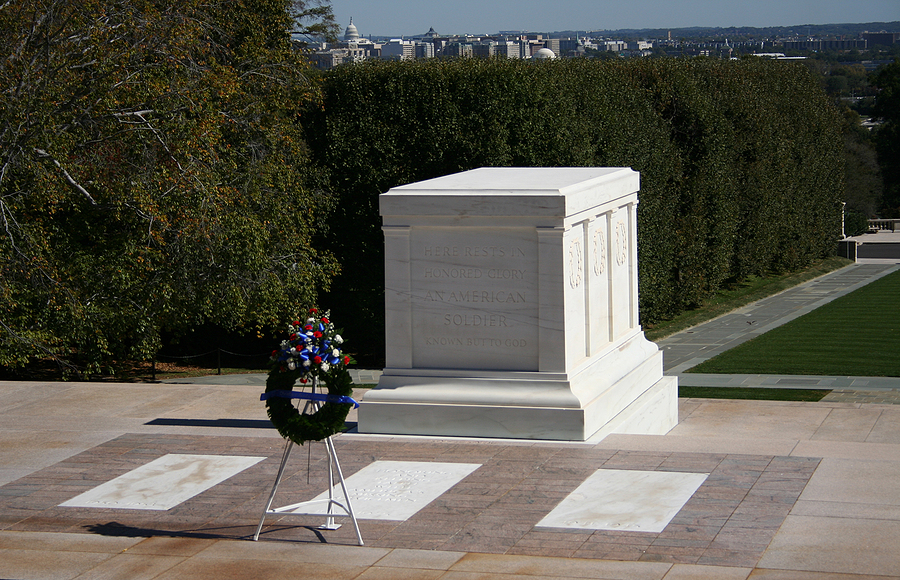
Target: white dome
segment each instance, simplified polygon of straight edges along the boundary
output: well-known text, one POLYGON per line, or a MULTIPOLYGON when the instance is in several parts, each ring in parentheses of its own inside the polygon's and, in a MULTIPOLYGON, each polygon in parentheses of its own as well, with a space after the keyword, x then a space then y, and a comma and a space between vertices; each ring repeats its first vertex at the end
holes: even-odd
POLYGON ((556 55, 551 49, 547 48, 540 48, 533 56, 533 58, 538 59, 555 59, 556 55))
POLYGON ((356 26, 352 23, 352 18, 351 16, 350 23, 345 31, 344 38, 345 41, 353 41, 357 40, 360 36, 356 26))

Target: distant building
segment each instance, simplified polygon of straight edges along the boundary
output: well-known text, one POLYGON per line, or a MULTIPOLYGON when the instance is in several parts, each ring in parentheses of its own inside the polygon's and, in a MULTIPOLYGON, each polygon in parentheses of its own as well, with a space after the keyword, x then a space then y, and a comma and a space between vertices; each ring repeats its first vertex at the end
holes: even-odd
POLYGON ((548 38, 545 43, 545 47, 553 52, 557 56, 564 54, 561 49, 561 39, 548 38))
POLYGON ((326 45, 321 49, 309 55, 310 62, 317 68, 324 70, 330 69, 341 64, 363 61, 372 58, 380 57, 380 46, 361 36, 351 17, 350 22, 345 31, 342 41, 334 45, 326 45))
POLYGON ((429 31, 421 35, 418 35, 410 37, 412 40, 427 41, 433 41, 436 39, 440 38, 440 35, 435 31, 433 27, 429 27, 429 31))
POLYGON ((864 50, 868 47, 866 39, 842 40, 830 40, 808 39, 800 41, 791 41, 785 40, 783 43, 784 50, 818 51, 829 50, 835 50, 839 51, 848 50, 864 50))
POLYGON ((636 51, 650 51, 653 47, 653 43, 646 41, 637 41, 635 42, 629 42, 626 46, 627 50, 636 51))
POLYGON ((344 40, 346 42, 357 42, 360 36, 357 27, 353 23, 352 17, 351 16, 349 26, 345 29, 344 40))
POLYGON ((492 42, 488 41, 484 42, 477 42, 472 44, 472 54, 474 57, 485 58, 489 58, 494 56, 494 47, 492 42))
POLYGON ((515 59, 522 58, 522 44, 515 41, 501 41, 496 43, 495 48, 495 55, 511 59, 515 59))
POLYGON ((900 33, 894 32, 893 33, 887 32, 864 32, 862 35, 869 47, 880 46, 889 46, 900 42, 900 33))
POLYGON ((866 33, 866 37, 852 40, 836 39, 795 39, 787 40, 735 39, 673 40, 670 33, 668 38, 627 42, 587 33, 566 38, 551 38, 545 34, 536 34, 523 31, 502 31, 498 34, 481 36, 463 35, 441 35, 431 27, 424 34, 376 42, 363 36, 351 18, 340 43, 322 43, 309 59, 319 68, 328 69, 343 64, 378 58, 407 61, 440 57, 493 57, 531 59, 596 57, 595 51, 610 51, 623 58, 652 56, 656 51, 675 56, 704 56, 723 59, 734 58, 736 52, 744 54, 769 52, 764 48, 811 51, 865 49, 869 38, 880 43, 900 41, 900 33, 866 33))
POLYGON ((347 55, 346 51, 338 50, 323 50, 309 54, 308 59, 313 66, 321 70, 329 70, 341 64, 343 64, 347 55))
POLYGON ((434 58, 435 54, 435 45, 429 42, 416 42, 415 45, 415 59, 427 59, 434 58))
POLYGON ((416 45, 415 41, 408 41, 400 39, 393 39, 388 42, 381 45, 381 58, 397 60, 414 60, 416 57, 416 45))
POLYGON ((567 55, 572 54, 577 52, 579 48, 583 49, 583 45, 580 40, 576 39, 560 39, 559 44, 559 55, 567 55))
POLYGON ((474 55, 473 46, 471 43, 463 42, 450 42, 443 48, 443 56, 454 57, 471 57, 474 55))

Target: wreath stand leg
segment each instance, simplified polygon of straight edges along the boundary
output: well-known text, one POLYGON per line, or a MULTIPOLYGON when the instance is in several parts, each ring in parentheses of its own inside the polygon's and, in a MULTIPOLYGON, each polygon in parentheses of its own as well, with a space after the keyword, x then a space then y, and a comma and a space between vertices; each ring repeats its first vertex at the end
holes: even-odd
POLYGON ((353 511, 349 495, 333 442, 329 435, 324 441, 328 455, 328 498, 320 500, 310 500, 272 509, 272 505, 279 485, 283 476, 286 464, 289 458, 294 442, 287 438, 281 463, 272 489, 253 539, 257 542, 267 515, 294 516, 322 516, 326 518, 325 523, 317 528, 323 530, 334 530, 340 528, 340 524, 335 525, 334 517, 350 518, 354 527, 359 547, 364 545, 356 517, 353 511), (336 471, 341 486, 344 504, 334 498, 334 476, 336 471), (325 513, 318 512, 296 511, 326 502, 326 509, 325 513), (335 513, 334 508, 339 508, 344 513, 335 513))

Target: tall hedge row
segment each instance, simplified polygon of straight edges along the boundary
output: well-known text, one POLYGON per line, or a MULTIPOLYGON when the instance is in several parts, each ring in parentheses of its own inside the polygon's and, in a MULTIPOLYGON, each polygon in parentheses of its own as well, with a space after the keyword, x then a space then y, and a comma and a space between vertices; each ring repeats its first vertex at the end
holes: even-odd
POLYGON ((640 317, 645 324, 669 317, 695 305, 727 282, 772 271, 796 269, 831 252, 839 234, 842 170, 840 118, 804 66, 757 59, 736 61, 667 59, 615 61, 570 60, 545 62, 464 59, 414 62, 372 62, 336 68, 323 79, 323 105, 306 120, 307 136, 315 162, 324 174, 325 186, 341 199, 328 238, 344 269, 328 302, 354 332, 372 345, 376 362, 383 349, 383 244, 376 196, 394 186, 484 166, 628 166, 642 173, 639 212, 640 317))

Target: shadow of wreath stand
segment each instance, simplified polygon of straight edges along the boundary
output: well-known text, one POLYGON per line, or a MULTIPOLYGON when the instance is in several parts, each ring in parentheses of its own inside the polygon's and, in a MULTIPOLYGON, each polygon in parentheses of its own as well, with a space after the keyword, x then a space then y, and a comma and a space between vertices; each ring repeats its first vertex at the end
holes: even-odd
MULTIPOLYGON (((356 517, 353 511, 345 481, 331 436, 324 439, 328 457, 328 498, 306 501, 272 509, 272 505, 292 449, 295 444, 293 440, 287 437, 280 466, 268 500, 253 538, 254 542, 258 540, 267 515, 318 517, 326 517, 326 523, 317 528, 321 530, 337 530, 342 524, 335 524, 334 518, 349 518, 353 524, 359 547, 364 545, 356 517), (336 473, 343 493, 343 503, 334 498, 334 479, 336 473), (321 505, 325 503, 325 511, 304 511, 321 505), (335 512, 336 507, 344 513, 335 512)), ((312 378, 312 393, 301 393, 290 391, 277 391, 266 395, 302 399, 307 399, 303 412, 306 413, 311 408, 317 412, 328 395, 317 392, 318 378, 312 378)))

